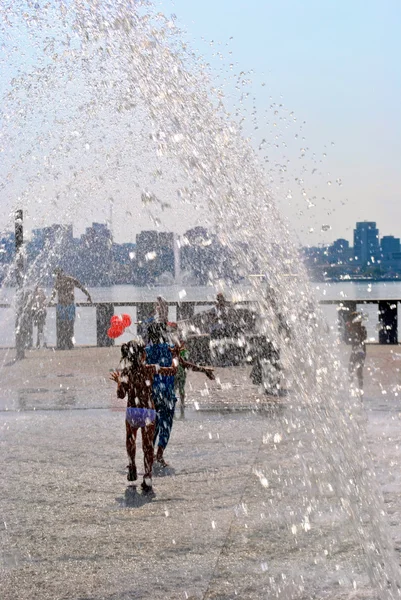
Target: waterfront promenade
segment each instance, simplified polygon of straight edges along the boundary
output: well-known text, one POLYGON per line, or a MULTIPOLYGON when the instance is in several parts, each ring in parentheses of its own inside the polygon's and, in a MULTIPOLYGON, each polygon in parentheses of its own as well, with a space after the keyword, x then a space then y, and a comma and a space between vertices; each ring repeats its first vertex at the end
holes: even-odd
MULTIPOLYGON (((248 368, 216 369, 217 382, 210 382, 199 373, 188 374, 188 406, 184 419, 176 419, 166 456, 171 468, 155 474, 155 496, 147 497, 125 480, 124 405, 115 400, 115 386, 107 379, 109 370, 118 364, 119 348, 82 348, 60 353, 50 349, 27 353, 25 361, 12 364, 13 351, 1 351, 3 367, 0 388, 0 406, 2 483, 1 498, 1 568, 0 595, 2 599, 146 600, 261 598, 377 598, 367 580, 361 552, 349 523, 332 511, 336 499, 324 497, 317 512, 309 512, 307 496, 298 481, 303 468, 299 447, 313 468, 312 437, 305 431, 289 431, 289 424, 299 410, 292 392, 276 401, 265 397, 250 383, 248 368)), ((355 405, 355 413, 366 433, 375 463, 378 485, 384 497, 387 524, 397 553, 401 548, 401 348, 369 345, 366 366, 366 392, 363 402, 355 405)))

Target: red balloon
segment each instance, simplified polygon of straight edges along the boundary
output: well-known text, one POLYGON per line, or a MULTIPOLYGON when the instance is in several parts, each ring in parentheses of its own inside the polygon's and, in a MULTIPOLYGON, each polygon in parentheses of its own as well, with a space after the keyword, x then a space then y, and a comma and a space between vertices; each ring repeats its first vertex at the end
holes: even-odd
POLYGON ((110 319, 110 322, 111 326, 118 325, 122 323, 122 321, 121 317, 117 315, 113 315, 110 319))
POLYGON ((126 314, 122 314, 121 317, 122 323, 125 328, 130 326, 132 324, 132 320, 130 316, 131 315, 126 314))
POLYGON ((118 323, 113 325, 109 328, 109 329, 107 333, 108 337, 114 339, 118 337, 124 333, 124 329, 125 329, 122 323, 118 323))

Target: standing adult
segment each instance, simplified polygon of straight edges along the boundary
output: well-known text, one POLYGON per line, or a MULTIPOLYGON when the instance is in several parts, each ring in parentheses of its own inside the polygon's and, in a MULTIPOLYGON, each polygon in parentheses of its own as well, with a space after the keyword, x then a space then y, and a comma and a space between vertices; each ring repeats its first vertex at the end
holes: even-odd
POLYGON ((215 306, 211 309, 210 313, 212 317, 211 332, 212 337, 216 338, 231 337, 230 332, 229 313, 230 303, 226 299, 223 293, 219 292, 216 297, 215 306))
POLYGON ((47 302, 45 292, 37 284, 33 292, 32 305, 33 325, 37 326, 37 336, 36 347, 40 348, 41 345, 45 347, 44 330, 46 320, 47 312, 46 308, 47 302))
POLYGON ((73 337, 74 339, 74 328, 76 309, 75 304, 74 289, 78 288, 86 295, 89 303, 92 303, 91 296, 84 286, 75 278, 64 273, 63 269, 57 268, 54 272, 56 277, 53 290, 51 295, 50 302, 52 302, 57 294, 56 320, 57 338, 57 349, 72 349, 74 346, 73 337))
POLYGON ((348 367, 350 382, 352 385, 355 373, 356 374, 358 383, 358 390, 360 394, 363 394, 363 371, 366 355, 366 346, 367 332, 366 328, 363 324, 363 314, 359 312, 353 312, 350 316, 351 319, 348 324, 347 336, 352 347, 348 367))
POLYGON ((155 305, 155 313, 154 317, 156 322, 166 326, 168 321, 168 304, 163 296, 158 296, 155 305))
POLYGON ((22 295, 22 309, 18 319, 18 327, 21 331, 21 335, 23 340, 23 345, 26 350, 32 348, 33 342, 33 293, 31 289, 26 289, 21 291, 22 295))

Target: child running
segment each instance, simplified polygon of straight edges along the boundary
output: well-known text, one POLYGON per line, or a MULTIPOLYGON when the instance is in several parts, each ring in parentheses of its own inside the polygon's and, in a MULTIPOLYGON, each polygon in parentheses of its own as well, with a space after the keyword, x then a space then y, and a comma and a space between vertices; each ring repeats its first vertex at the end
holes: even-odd
POLYGON ((195 372, 202 372, 211 380, 215 380, 213 369, 210 367, 205 367, 192 363, 188 361, 189 356, 189 352, 185 344, 185 341, 180 337, 176 345, 176 352, 179 360, 177 373, 174 378, 174 389, 177 394, 178 393, 180 401, 180 408, 181 416, 184 415, 186 394, 185 385, 186 387, 187 368, 195 372))
POLYGON ((146 364, 146 352, 143 343, 135 341, 131 341, 121 346, 121 363, 123 367, 121 373, 114 371, 109 378, 117 383, 117 396, 122 399, 127 395, 126 424, 126 447, 129 460, 127 480, 134 482, 137 478, 137 471, 135 462, 136 448, 136 437, 139 428, 142 432, 142 443, 145 472, 141 486, 144 492, 152 492, 153 443, 155 430, 156 411, 152 396, 152 388, 154 376, 158 374, 166 376, 174 376, 177 370, 176 365, 171 361, 172 366, 166 367, 160 367, 154 364, 146 364))
POLYGON ((189 352, 185 346, 185 342, 180 341, 179 348, 179 361, 177 373, 175 377, 174 387, 176 393, 178 390, 178 394, 180 399, 180 408, 181 416, 185 415, 184 414, 185 405, 185 401, 186 393, 185 395, 186 378, 187 376, 185 367, 183 365, 184 362, 186 362, 189 356, 189 352))
MULTIPOLYGON (((154 377, 152 389, 153 399, 157 415, 154 439, 154 445, 157 442, 156 460, 162 468, 168 466, 164 459, 164 452, 169 440, 173 424, 175 405, 177 400, 174 389, 175 381, 175 377, 167 375, 160 370, 154 377)), ((213 368, 196 365, 187 361, 180 355, 180 346, 173 346, 168 343, 166 331, 159 323, 152 323, 148 329, 148 334, 150 342, 146 347, 147 364, 158 364, 164 366, 170 366, 172 363, 173 355, 179 357, 179 365, 185 369, 189 369, 205 373, 209 379, 215 379, 213 368)))

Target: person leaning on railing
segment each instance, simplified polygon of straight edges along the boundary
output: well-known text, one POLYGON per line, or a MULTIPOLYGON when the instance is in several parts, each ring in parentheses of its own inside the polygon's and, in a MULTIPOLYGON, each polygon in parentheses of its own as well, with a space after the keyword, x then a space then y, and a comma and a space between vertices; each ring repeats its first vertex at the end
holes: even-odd
POLYGON ((87 297, 89 303, 92 303, 91 296, 84 286, 75 278, 64 273, 63 269, 57 268, 53 271, 56 277, 52 293, 50 299, 51 304, 57 295, 56 319, 57 333, 57 349, 72 349, 74 346, 74 326, 76 310, 74 292, 75 288, 80 289, 87 297))

